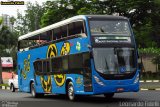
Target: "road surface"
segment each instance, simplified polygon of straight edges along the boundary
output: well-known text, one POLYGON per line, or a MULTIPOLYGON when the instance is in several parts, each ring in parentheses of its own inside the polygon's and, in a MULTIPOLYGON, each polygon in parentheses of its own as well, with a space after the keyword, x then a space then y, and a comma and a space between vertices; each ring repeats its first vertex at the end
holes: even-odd
POLYGON ((143 106, 148 107, 159 107, 160 105, 160 91, 144 91, 136 92, 122 93, 118 93, 111 99, 105 99, 103 95, 89 96, 79 96, 79 98, 76 102, 72 102, 68 100, 65 96, 61 95, 60 96, 56 95, 47 95, 42 98, 32 98, 32 96, 28 93, 16 92, 14 93, 8 90, 1 90, 0 88, 0 102, 1 100, 0 107, 11 107, 6 105, 12 105, 12 107, 130 107, 130 106, 135 107, 139 107, 143 106))

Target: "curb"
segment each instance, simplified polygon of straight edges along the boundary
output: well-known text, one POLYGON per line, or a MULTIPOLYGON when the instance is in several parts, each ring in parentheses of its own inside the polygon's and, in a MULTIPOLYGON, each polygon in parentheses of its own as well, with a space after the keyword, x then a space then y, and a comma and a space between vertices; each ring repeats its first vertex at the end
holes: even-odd
POLYGON ((0 89, 6 90, 4 89, 9 90, 10 90, 10 87, 4 86, 0 86, 0 89))
POLYGON ((156 82, 154 83, 160 82, 160 80, 140 80, 140 83, 147 82, 156 82))
POLYGON ((160 91, 160 88, 149 89, 145 88, 140 88, 141 91, 154 90, 160 91))

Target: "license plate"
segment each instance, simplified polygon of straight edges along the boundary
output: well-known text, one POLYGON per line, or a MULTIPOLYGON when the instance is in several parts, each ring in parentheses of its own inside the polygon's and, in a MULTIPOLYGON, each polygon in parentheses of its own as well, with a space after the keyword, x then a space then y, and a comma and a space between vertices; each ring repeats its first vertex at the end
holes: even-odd
POLYGON ((117 88, 117 92, 121 92, 125 90, 122 88, 117 88))

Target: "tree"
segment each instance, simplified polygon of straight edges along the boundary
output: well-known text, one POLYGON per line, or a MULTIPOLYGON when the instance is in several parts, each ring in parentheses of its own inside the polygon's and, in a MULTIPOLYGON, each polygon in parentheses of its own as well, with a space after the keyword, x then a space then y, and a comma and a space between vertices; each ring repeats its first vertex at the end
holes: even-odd
POLYGON ((2 24, 3 20, 2 16, 1 18, 0 16, 0 26, 2 24))
MULTIPOLYGON (((2 55, 4 57, 13 57, 14 62, 17 62, 15 61, 16 59, 15 55, 16 57, 17 39, 17 34, 15 32, 11 32, 7 26, 2 25, 2 26, 0 30, 0 61, 1 63, 1 59, 2 55)), ((0 63, 0 83, 3 83, 2 76, 2 67, 0 63)), ((2 24, 2 22, 0 23, 2 24)))
POLYGON ((27 5, 27 9, 25 11, 25 15, 22 15, 18 10, 17 13, 17 20, 16 22, 18 26, 15 28, 19 35, 23 35, 29 32, 35 31, 36 30, 40 28, 41 28, 40 25, 41 21, 40 21, 43 14, 44 14, 44 10, 43 6, 39 5, 38 2, 35 2, 35 4, 28 2, 27 5))
POLYGON ((44 27, 48 25, 50 25, 57 22, 73 16, 77 15, 81 13, 79 10, 80 10, 84 7, 87 7, 91 5, 85 0, 61 0, 59 1, 48 1, 44 4, 45 12, 41 19, 41 26, 44 27))
POLYGON ((160 31, 160 4, 159 0, 127 0, 127 3, 126 0, 58 0, 56 1, 49 1, 44 4, 45 10, 45 14, 42 16, 41 21, 41 26, 43 27, 52 24, 70 17, 73 16, 81 14, 101 14, 108 15, 119 14, 120 16, 124 16, 129 18, 131 23, 132 28, 133 27, 137 42, 139 47, 143 48, 146 47, 155 47, 160 46, 160 35, 159 37, 160 31))
MULTIPOLYGON (((2 70, 1 61, 1 57, 0 60, 0 84, 3 83, 2 76, 2 70)), ((0 25, 1 25, 3 21, 2 17, 0 17, 0 25)))
POLYGON ((16 20, 13 16, 11 17, 10 18, 10 22, 12 26, 12 29, 11 29, 13 32, 13 26, 16 20))

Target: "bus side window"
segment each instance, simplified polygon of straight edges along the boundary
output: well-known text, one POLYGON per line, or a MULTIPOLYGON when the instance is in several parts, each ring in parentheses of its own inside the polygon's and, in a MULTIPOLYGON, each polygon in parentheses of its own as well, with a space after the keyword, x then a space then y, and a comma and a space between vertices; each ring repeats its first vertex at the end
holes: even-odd
POLYGON ((63 71, 67 71, 68 69, 68 56, 63 56, 62 59, 63 59, 62 62, 62 67, 63 71))
POLYGON ((52 34, 53 31, 51 30, 47 32, 46 38, 47 42, 51 41, 52 40, 52 36, 53 32, 52 34))
POLYGON ((29 46, 30 44, 29 40, 23 40, 21 41, 20 42, 20 48, 19 46, 20 50, 21 51, 25 51, 29 50, 29 46))
POLYGON ((54 34, 56 37, 56 39, 61 39, 61 28, 60 27, 55 29, 54 30, 54 34))
POLYGON ((53 28, 52 33, 52 40, 56 40, 56 36, 53 28))
POLYGON ((84 29, 83 22, 81 21, 79 21, 75 23, 75 29, 76 27, 75 31, 77 35, 78 34, 84 33, 84 29))
POLYGON ((62 32, 61 36, 62 34, 62 38, 67 37, 68 33, 67 35, 68 31, 67 33, 67 25, 63 25, 65 26, 61 27, 62 32))
POLYGON ((70 36, 75 35, 74 28, 74 24, 76 23, 72 22, 74 23, 70 23, 68 26, 68 36, 70 36))
POLYGON ((39 61, 34 62, 34 64, 35 72, 42 73, 42 61, 41 60, 39 61))
POLYGON ((79 35, 83 37, 86 37, 85 30, 84 22, 82 21, 79 21, 71 23, 68 25, 68 30, 69 36, 75 35, 79 35))
POLYGON ((52 72, 58 72, 62 71, 62 58, 60 57, 56 58, 52 58, 51 60, 52 72))
POLYGON ((50 72, 49 60, 44 60, 43 63, 43 72, 45 73, 50 72))
POLYGON ((83 68, 83 61, 82 54, 76 54, 74 55, 69 55, 69 69, 79 69, 83 68))
POLYGON ((90 53, 88 52, 86 53, 84 53, 83 56, 83 65, 85 68, 89 68, 91 66, 90 61, 90 53))

